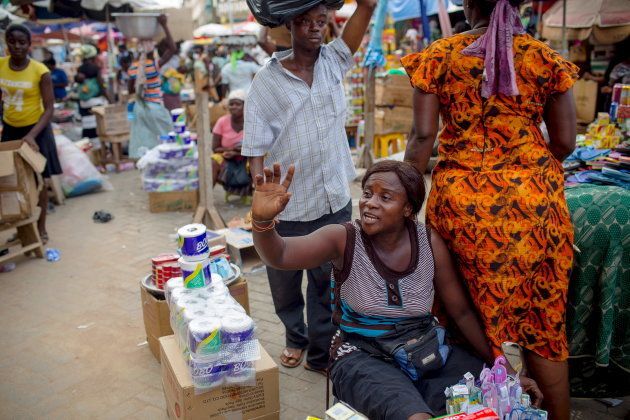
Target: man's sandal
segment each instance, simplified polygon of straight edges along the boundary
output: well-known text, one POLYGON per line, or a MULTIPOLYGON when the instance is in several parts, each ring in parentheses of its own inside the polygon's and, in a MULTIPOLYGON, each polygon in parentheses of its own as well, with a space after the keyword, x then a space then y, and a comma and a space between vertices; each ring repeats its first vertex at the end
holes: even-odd
POLYGON ((302 362, 305 354, 305 350, 299 349, 285 348, 282 353, 280 357, 280 361, 282 366, 289 368, 295 368, 299 366, 302 362))
POLYGON ((304 365, 304 368, 309 371, 323 375, 325 377, 327 377, 327 369, 325 368, 320 368, 322 369, 312 367, 307 361, 304 365))

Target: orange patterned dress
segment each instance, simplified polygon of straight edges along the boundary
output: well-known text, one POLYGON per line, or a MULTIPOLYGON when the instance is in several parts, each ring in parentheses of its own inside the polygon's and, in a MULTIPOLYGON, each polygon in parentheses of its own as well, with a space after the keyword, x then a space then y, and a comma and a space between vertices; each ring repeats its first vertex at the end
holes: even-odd
POLYGON ((444 125, 439 135, 439 159, 433 175, 427 210, 428 221, 446 241, 456 258, 463 276, 482 319, 486 333, 498 355, 502 341, 513 341, 549 360, 560 361, 568 358, 568 350, 565 329, 565 313, 568 285, 573 259, 573 229, 564 194, 562 165, 551 153, 540 130, 545 104, 553 94, 567 91, 577 78, 577 68, 547 46, 527 35, 514 36, 515 68, 520 96, 497 95, 486 99, 480 96, 484 61, 480 58, 462 55, 461 51, 475 40, 478 35, 461 34, 436 41, 424 51, 404 57, 402 62, 415 88, 439 96, 440 112, 444 125))

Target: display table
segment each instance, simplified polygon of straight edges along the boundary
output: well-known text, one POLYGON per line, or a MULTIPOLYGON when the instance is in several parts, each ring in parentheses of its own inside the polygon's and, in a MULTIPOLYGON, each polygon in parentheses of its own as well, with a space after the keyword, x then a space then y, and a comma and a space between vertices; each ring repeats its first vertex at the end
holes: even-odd
POLYGON ((567 313, 567 330, 571 360, 571 387, 573 396, 613 396, 626 395, 630 389, 630 197, 630 191, 619 187, 586 184, 566 189, 566 197, 575 231, 575 245, 581 251, 576 253, 569 291, 567 313))

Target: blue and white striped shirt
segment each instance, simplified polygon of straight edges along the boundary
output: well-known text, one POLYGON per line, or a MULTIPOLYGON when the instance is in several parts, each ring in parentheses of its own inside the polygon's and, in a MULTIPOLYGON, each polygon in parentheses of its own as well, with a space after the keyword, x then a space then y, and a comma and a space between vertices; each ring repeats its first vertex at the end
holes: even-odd
POLYGON ((351 199, 349 184, 356 176, 345 131, 346 103, 343 85, 344 76, 353 64, 352 53, 343 40, 339 38, 329 44, 322 46, 314 70, 312 87, 283 67, 279 60, 291 54, 290 50, 273 54, 272 58, 255 76, 245 103, 245 119, 242 155, 252 157, 265 156, 265 165, 270 166, 277 162, 285 173, 290 164, 295 164, 296 172, 290 190, 292 197, 284 212, 278 218, 285 221, 312 221, 332 212, 336 212, 344 208, 351 199))

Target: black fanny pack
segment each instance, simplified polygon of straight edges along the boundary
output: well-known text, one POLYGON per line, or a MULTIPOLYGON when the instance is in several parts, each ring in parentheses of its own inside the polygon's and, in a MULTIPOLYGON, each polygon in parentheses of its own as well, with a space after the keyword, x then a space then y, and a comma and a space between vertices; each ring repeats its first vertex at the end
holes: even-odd
POLYGON ((438 324, 432 316, 419 318, 403 321, 395 325, 386 333, 376 338, 369 338, 354 334, 346 333, 344 340, 371 354, 387 360, 392 360, 413 380, 417 380, 429 372, 442 368, 447 361, 451 348, 445 342, 445 329, 438 324))

